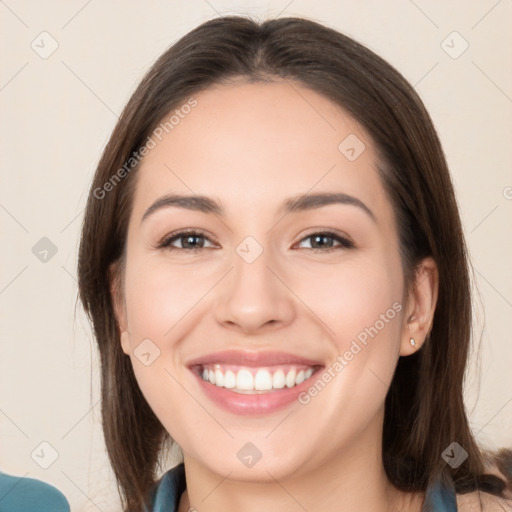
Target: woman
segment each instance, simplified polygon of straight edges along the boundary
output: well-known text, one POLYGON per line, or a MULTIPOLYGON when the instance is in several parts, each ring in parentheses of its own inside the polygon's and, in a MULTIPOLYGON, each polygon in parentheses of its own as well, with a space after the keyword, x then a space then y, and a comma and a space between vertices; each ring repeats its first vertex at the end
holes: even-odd
POLYGON ((238 16, 208 21, 182 38, 155 63, 128 103, 98 165, 86 208, 79 258, 80 297, 93 324, 101 356, 104 430, 108 452, 127 510, 373 510, 505 510, 510 504, 502 477, 485 472, 483 457, 470 431, 461 393, 471 328, 471 309, 465 245, 449 173, 433 124, 414 90, 390 65, 352 39, 312 21, 293 18, 270 20, 260 24, 238 16), (157 481, 157 472, 169 439, 180 445, 184 462, 157 481))

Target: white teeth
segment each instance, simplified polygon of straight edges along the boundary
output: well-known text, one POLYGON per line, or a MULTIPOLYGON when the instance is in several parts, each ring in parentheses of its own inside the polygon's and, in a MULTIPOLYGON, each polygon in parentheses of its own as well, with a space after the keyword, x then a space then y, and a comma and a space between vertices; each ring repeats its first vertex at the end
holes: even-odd
POLYGON ((296 385, 296 373, 295 369, 291 370, 290 370, 286 376, 286 385, 289 389, 290 388, 296 385))
POLYGON ((315 369, 309 368, 306 370, 302 369, 297 372, 297 368, 292 368, 285 374, 284 369, 278 369, 272 374, 268 369, 262 368, 258 369, 255 375, 247 368, 242 368, 235 372, 231 370, 223 371, 218 363, 213 369, 203 368, 201 375, 202 379, 214 385, 240 392, 262 392, 282 389, 286 387, 291 388, 302 383, 313 375, 315 369))
POLYGON ((215 384, 220 387, 223 387, 224 377, 224 376, 221 370, 220 369, 216 369, 215 372, 215 384))
POLYGON ((238 370, 238 373, 236 379, 236 388, 243 390, 254 390, 254 379, 250 371, 245 369, 238 370))
POLYGON ((273 380, 271 375, 269 371, 264 369, 259 369, 256 374, 254 381, 254 390, 271 390, 273 386, 273 380))
POLYGON ((272 379, 273 383, 273 388, 276 389, 280 389, 284 388, 285 384, 285 376, 283 370, 279 369, 274 374, 272 379))
POLYGON ((230 370, 228 370, 224 375, 224 383, 223 381, 224 387, 225 387, 229 389, 234 388, 236 385, 236 377, 234 373, 230 370))

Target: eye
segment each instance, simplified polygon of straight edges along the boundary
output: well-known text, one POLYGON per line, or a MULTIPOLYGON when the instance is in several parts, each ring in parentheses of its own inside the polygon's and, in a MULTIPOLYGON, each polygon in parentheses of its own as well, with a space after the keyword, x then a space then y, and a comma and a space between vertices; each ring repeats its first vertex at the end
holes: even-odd
POLYGON ((354 244, 347 238, 330 231, 319 232, 313 233, 302 239, 298 244, 304 248, 317 251, 327 252, 336 249, 349 249, 354 248, 354 244), (305 241, 309 241, 309 247, 304 245, 305 241))
POLYGON ((196 251, 215 246, 204 233, 196 230, 183 230, 181 231, 172 233, 163 239, 158 246, 160 248, 165 248, 169 250, 181 250, 196 251))
MULTIPOLYGON (((202 232, 197 230, 182 230, 168 235, 158 244, 158 248, 164 248, 168 250, 184 250, 192 252, 213 247, 216 245, 202 232)), ((337 249, 347 249, 354 248, 354 244, 347 238, 330 231, 323 231, 310 234, 298 243, 299 247, 315 251, 327 252, 337 249)))

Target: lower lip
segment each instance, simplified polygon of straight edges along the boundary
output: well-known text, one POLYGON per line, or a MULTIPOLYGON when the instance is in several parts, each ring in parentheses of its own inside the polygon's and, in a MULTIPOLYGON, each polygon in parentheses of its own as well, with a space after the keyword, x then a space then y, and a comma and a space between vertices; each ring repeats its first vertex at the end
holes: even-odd
POLYGON ((257 394, 244 394, 231 391, 226 388, 222 388, 214 385, 206 381, 196 374, 192 372, 199 381, 200 386, 209 399, 219 406, 228 411, 235 414, 270 414, 284 408, 294 402, 298 400, 298 395, 310 387, 313 377, 318 373, 316 372, 308 379, 302 383, 291 388, 284 388, 280 390, 257 394))

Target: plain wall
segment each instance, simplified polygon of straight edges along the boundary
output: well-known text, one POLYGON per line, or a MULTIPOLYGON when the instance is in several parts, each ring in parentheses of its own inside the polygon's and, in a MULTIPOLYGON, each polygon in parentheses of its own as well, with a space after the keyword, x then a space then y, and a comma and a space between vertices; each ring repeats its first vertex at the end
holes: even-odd
POLYGON ((467 384, 467 404, 476 437, 485 448, 512 447, 512 321, 512 151, 512 56, 512 2, 476 1, 375 0, 238 2, 223 0, 162 1, 105 1, 37 2, 9 0, 0 3, 0 29, 2 64, 0 77, 1 147, 0 221, 2 230, 0 283, 1 331, 0 381, 0 470, 17 475, 34 477, 55 484, 69 499, 73 511, 96 510, 107 512, 119 509, 101 434, 97 358, 90 329, 79 306, 75 314, 77 244, 88 188, 98 159, 122 108, 147 69, 168 46, 204 20, 230 13, 251 14, 260 18, 276 16, 303 16, 322 22, 361 41, 397 67, 419 92, 437 127, 452 172, 475 273, 477 323, 474 337, 480 346, 479 365, 474 352, 467 384), (45 30, 59 43, 55 53, 44 59, 52 43, 45 30), (50 250, 44 263, 32 251, 50 250), (39 242, 46 236, 58 251, 53 255, 47 241, 39 242), (54 449, 58 457, 46 470, 40 466, 51 462, 54 449), (467 50, 454 59, 467 41, 467 50))

